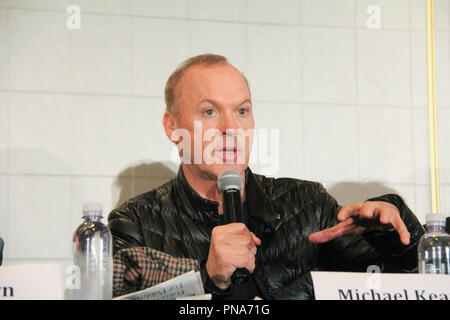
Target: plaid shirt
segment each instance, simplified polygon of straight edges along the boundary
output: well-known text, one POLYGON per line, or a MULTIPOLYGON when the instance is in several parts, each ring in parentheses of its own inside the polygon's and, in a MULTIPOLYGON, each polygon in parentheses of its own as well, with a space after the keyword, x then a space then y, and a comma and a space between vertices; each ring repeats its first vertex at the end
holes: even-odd
POLYGON ((118 250, 114 256, 113 281, 113 295, 114 297, 146 289, 165 281, 192 270, 198 271, 200 268, 199 262, 195 259, 181 258, 176 258, 165 253, 146 247, 135 247, 118 250))

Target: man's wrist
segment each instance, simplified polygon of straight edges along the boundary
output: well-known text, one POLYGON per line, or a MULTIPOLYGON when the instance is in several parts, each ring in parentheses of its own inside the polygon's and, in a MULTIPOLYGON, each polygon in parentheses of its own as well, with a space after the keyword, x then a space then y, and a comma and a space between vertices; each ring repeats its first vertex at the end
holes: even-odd
POLYGON ((206 292, 218 295, 227 295, 232 293, 231 278, 229 284, 224 283, 220 285, 216 284, 211 278, 207 270, 206 265, 206 261, 205 261, 201 263, 201 267, 200 270, 202 278, 204 288, 206 292))
POLYGON ((221 279, 218 277, 211 277, 210 269, 209 271, 208 268, 208 260, 205 265, 205 270, 209 277, 216 286, 221 290, 226 290, 231 284, 231 277, 227 279, 221 279))
POLYGON ((221 290, 224 290, 228 289, 231 285, 231 279, 226 280, 212 279, 211 277, 211 279, 216 286, 221 290))

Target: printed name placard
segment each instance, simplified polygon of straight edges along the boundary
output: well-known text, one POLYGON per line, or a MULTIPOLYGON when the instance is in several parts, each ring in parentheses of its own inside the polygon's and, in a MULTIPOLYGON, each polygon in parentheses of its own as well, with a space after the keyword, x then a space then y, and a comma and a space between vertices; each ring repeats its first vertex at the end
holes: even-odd
POLYGON ((450 300, 450 275, 430 274, 403 274, 381 273, 361 273, 339 272, 311 272, 316 300, 450 300))
POLYGON ((59 300, 63 299, 63 294, 62 290, 60 266, 57 264, 34 264, 32 265, 25 265, 3 266, 0 267, 0 300, 59 300))

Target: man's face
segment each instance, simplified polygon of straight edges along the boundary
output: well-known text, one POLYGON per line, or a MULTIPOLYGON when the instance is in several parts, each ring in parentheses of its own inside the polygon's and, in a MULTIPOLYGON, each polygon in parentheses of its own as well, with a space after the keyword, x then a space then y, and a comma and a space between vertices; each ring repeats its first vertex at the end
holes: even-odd
POLYGON ((188 156, 190 164, 211 178, 217 178, 224 169, 234 169, 242 174, 248 165, 254 126, 254 121, 250 94, 247 83, 239 71, 229 64, 220 64, 216 65, 196 65, 187 69, 175 88, 175 102, 178 114, 174 118, 175 128, 184 130, 190 134, 190 153, 183 156, 188 156))

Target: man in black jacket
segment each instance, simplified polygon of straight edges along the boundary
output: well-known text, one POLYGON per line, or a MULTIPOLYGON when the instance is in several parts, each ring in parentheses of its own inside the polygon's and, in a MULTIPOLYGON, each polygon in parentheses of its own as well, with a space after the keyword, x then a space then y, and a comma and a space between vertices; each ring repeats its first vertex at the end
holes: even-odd
POLYGON ((417 243, 423 232, 423 227, 398 195, 386 195, 341 208, 319 183, 286 178, 276 179, 254 174, 248 167, 254 123, 250 91, 245 77, 222 56, 207 54, 188 59, 170 76, 165 89, 166 107, 163 122, 166 134, 179 148, 181 163, 177 177, 160 187, 129 200, 110 214, 109 223, 114 239, 114 250, 140 246, 149 247, 167 253, 176 258, 191 258, 199 261, 206 291, 213 293, 213 298, 232 299, 250 299, 256 296, 268 299, 309 299, 314 298, 310 270, 365 271, 368 266, 377 265, 382 271, 397 272, 413 272, 417 266, 416 253, 417 243), (216 184, 217 178, 224 169, 233 169, 241 173, 245 186, 241 194, 244 204, 244 223, 224 224, 221 195, 216 184), (244 283, 232 283, 231 276, 239 268, 246 268, 250 274, 244 283), (195 141, 208 142, 195 145, 195 141))

